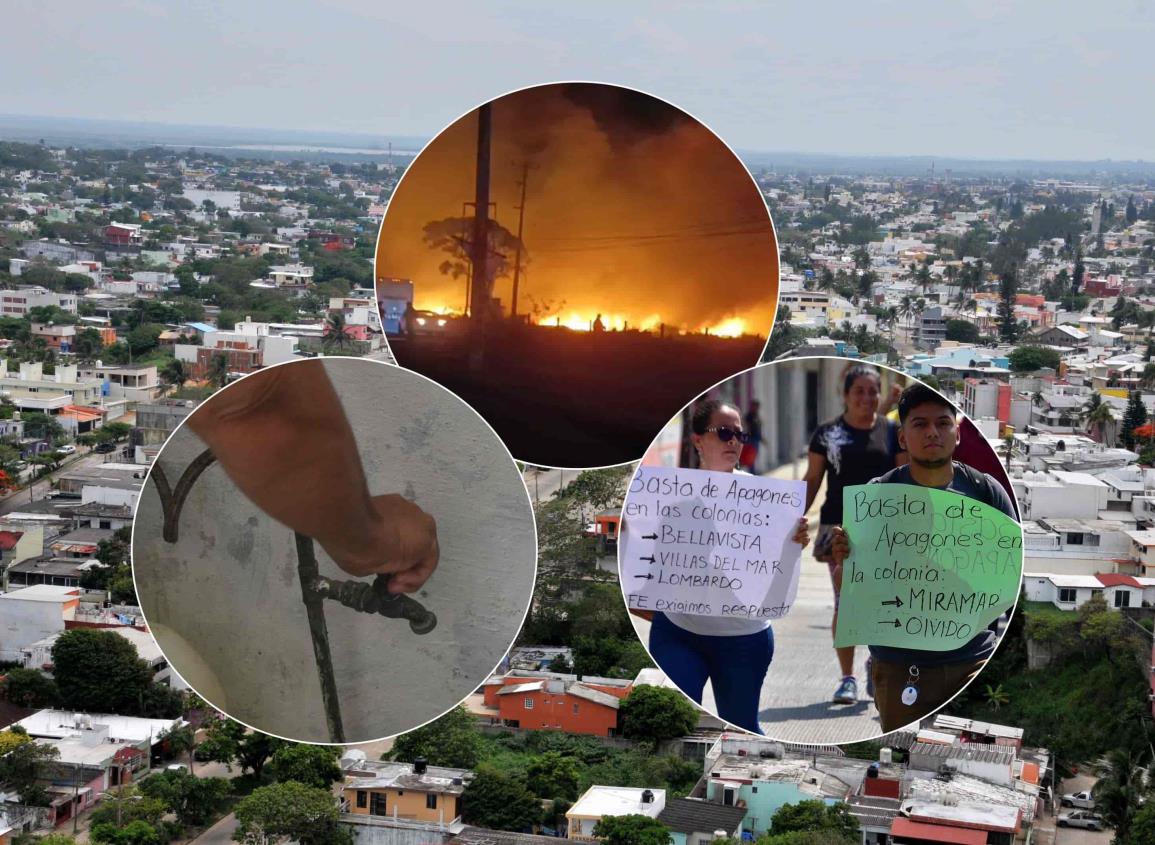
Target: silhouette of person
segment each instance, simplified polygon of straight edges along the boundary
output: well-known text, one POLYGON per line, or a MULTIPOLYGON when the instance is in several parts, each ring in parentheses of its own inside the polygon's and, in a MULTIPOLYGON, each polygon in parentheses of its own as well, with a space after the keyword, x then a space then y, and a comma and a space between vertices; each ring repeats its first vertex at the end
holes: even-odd
POLYGON ((592 329, 595 333, 598 332, 605 332, 606 328, 599 313, 596 317, 593 323, 592 329))

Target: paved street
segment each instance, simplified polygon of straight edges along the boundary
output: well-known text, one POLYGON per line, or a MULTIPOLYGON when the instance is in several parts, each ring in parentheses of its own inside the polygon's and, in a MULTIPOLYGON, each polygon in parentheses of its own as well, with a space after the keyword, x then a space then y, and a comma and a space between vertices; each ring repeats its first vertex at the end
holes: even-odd
POLYGON ((238 825, 235 815, 230 813, 192 841, 200 845, 227 845, 233 841, 232 837, 238 825))
POLYGON ((536 503, 549 500, 561 487, 573 481, 580 473, 574 470, 544 469, 534 467, 523 472, 523 477, 532 502, 536 503))
MULTIPOLYGON (((80 447, 78 453, 88 453, 81 455, 74 455, 64 462, 59 469, 50 476, 36 480, 31 487, 15 491, 0 499, 0 516, 25 509, 31 504, 42 500, 51 489, 51 482, 65 472, 82 467, 96 466, 112 460, 121 460, 118 453, 106 454, 89 452, 84 447, 80 447)), ((123 445, 118 443, 118 448, 123 445)))
MULTIPOLYGON (((784 620, 774 621, 775 655, 760 697, 760 720, 764 734, 780 740, 801 743, 851 742, 875 738, 880 735, 880 725, 872 703, 865 698, 865 676, 866 648, 857 648, 855 669, 859 682, 860 702, 855 705, 837 705, 830 700, 840 680, 840 673, 830 634, 833 596, 827 565, 816 561, 810 553, 813 541, 803 555, 797 600, 784 620)), ((789 480, 801 477, 802 464, 784 465, 766 475, 789 480)), ((812 541, 817 531, 817 511, 825 493, 821 489, 810 514, 812 541)), ((649 625, 647 621, 632 617, 643 643, 648 641, 649 625)), ((703 703, 711 711, 715 708, 708 684, 703 703)))

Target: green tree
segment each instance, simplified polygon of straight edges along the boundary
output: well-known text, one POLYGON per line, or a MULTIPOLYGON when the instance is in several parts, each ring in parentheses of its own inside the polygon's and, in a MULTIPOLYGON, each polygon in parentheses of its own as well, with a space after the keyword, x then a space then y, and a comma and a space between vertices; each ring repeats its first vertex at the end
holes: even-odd
POLYGON ((168 837, 160 832, 157 827, 142 819, 135 819, 123 827, 119 827, 107 822, 93 824, 90 831, 91 841, 102 845, 165 845, 168 841, 168 837))
POLYGON ((48 806, 51 796, 39 782, 49 774, 49 767, 59 756, 59 750, 54 746, 33 742, 18 744, 0 759, 0 781, 6 784, 19 794, 21 803, 31 806, 48 806))
POLYGON ((1133 449, 1136 443, 1135 430, 1144 424, 1147 420, 1148 414, 1142 400, 1142 394, 1138 391, 1130 391, 1127 404, 1122 421, 1119 439, 1127 449, 1133 449))
POLYGON ((459 705, 433 722, 398 736, 389 754, 392 760, 411 762, 422 757, 431 765, 470 769, 476 766, 481 757, 482 739, 475 719, 463 706, 459 705))
POLYGON ((1148 802, 1140 807, 1131 819, 1129 831, 1131 845, 1155 845, 1155 802, 1148 802))
POLYGON ((606 845, 672 845, 673 839, 668 829, 658 820, 645 815, 605 816, 598 821, 592 834, 606 845))
POLYGON ((60 832, 54 832, 38 838, 35 841, 35 845, 76 845, 75 838, 67 834, 60 832))
POLYGON ((566 501, 572 506, 587 508, 594 511, 601 511, 614 506, 620 506, 625 497, 626 487, 632 474, 632 468, 629 464, 616 467, 612 467, 581 472, 569 483, 556 494, 558 498, 566 501))
POLYGON ((499 770, 488 764, 482 764, 478 768, 475 776, 463 793, 461 806, 462 818, 465 823, 492 829, 514 831, 525 831, 540 820, 541 812, 540 801, 527 785, 524 779, 499 770))
POLYGON ((620 638, 636 637, 623 603, 619 586, 614 583, 589 585, 582 596, 569 610, 573 617, 572 631, 576 637, 587 636, 608 636, 620 638))
POLYGON ((531 758, 526 770, 527 781, 539 798, 575 800, 578 796, 580 769, 578 762, 572 757, 553 751, 549 751, 531 758))
POLYGON ((39 412, 29 412, 23 415, 25 436, 44 440, 53 443, 63 439, 65 435, 64 429, 56 419, 49 415, 39 412))
POLYGON ((167 771, 142 780, 139 786, 141 793, 145 796, 163 801, 176 816, 179 823, 186 826, 201 825, 215 816, 224 807, 224 802, 230 791, 229 780, 217 777, 200 778, 186 771, 167 771))
POLYGON ((1012 371, 1018 372, 1032 372, 1044 368, 1058 370, 1061 360, 1059 353, 1052 349, 1035 345, 1023 345, 1012 350, 1008 356, 1012 371))
POLYGON ((165 383, 177 389, 181 388, 189 378, 189 373, 188 368, 185 362, 177 358, 173 358, 165 363, 161 370, 160 374, 165 383))
POLYGON ((18 706, 32 708, 53 707, 58 700, 59 694, 55 682, 36 669, 14 668, 6 671, 2 689, 5 700, 18 706))
POLYGON ((771 829, 775 835, 783 833, 817 831, 843 837, 856 838, 859 832, 858 822, 849 814, 847 805, 841 803, 832 805, 828 805, 819 800, 807 800, 796 803, 784 805, 775 812, 771 820, 771 829))
POLYGON ((103 342, 100 332, 94 328, 88 327, 77 332, 73 347, 73 351, 80 362, 89 363, 98 358, 103 348, 103 342))
POLYGON ((570 500, 561 497, 535 504, 534 511, 539 543, 539 559, 563 568, 592 567, 597 561, 597 538, 585 536, 581 509, 573 506, 570 500))
POLYGON ((625 638, 606 635, 604 636, 582 636, 577 638, 573 648, 574 662, 573 671, 582 675, 593 675, 603 677, 632 679, 644 668, 649 668, 654 665, 644 647, 635 637, 625 638))
POLYGON ((109 824, 119 828, 134 821, 142 820, 155 827, 169 810, 168 805, 161 798, 149 797, 142 794, 138 784, 127 784, 111 788, 105 792, 98 806, 90 815, 90 823, 94 827, 100 824, 109 824))
POLYGON ((205 738, 199 746, 200 753, 206 759, 223 763, 230 768, 235 762, 243 772, 251 771, 256 780, 260 780, 265 764, 284 741, 258 731, 250 731, 239 723, 227 718, 221 718, 213 721, 205 730, 205 738))
POLYGON ((636 686, 620 704, 619 715, 622 722, 623 735, 629 738, 649 742, 656 749, 660 742, 687 735, 693 731, 699 719, 699 712, 682 693, 676 690, 648 685, 636 686))
POLYGON ((207 374, 207 379, 210 385, 219 389, 224 387, 228 380, 229 366, 227 355, 219 352, 211 356, 207 374))
POLYGON ((980 332, 977 326, 969 320, 951 319, 946 322, 946 339, 963 343, 978 343, 980 336, 980 332))
POLYGON ((152 670, 138 655, 134 645, 114 632, 97 629, 82 628, 65 631, 52 647, 54 673, 63 706, 68 709, 89 712, 135 715, 141 711, 141 703, 146 691, 152 684, 152 670))
POLYGON ((1013 268, 1003 273, 1000 280, 1000 300, 998 308, 1000 333, 1000 339, 1004 342, 1013 344, 1017 341, 1019 334, 1019 326, 1014 311, 1018 287, 1017 269, 1013 268))
POLYGON ((339 823, 339 806, 329 791, 290 781, 258 788, 237 803, 234 811, 238 824, 234 839, 247 845, 272 845, 296 840, 305 845, 351 845, 353 838, 350 828, 339 823))
POLYGON ((268 771, 276 781, 295 781, 312 787, 326 789, 333 783, 341 780, 343 775, 338 760, 340 751, 339 747, 291 743, 286 743, 275 751, 268 764, 268 771))
POLYGON ((126 339, 132 356, 139 356, 157 348, 159 335, 165 330, 162 325, 148 323, 140 325, 132 329, 126 339))
POLYGON ((103 426, 102 430, 108 435, 112 437, 114 441, 120 441, 125 439, 131 433, 132 427, 130 424, 122 422, 110 422, 103 426))

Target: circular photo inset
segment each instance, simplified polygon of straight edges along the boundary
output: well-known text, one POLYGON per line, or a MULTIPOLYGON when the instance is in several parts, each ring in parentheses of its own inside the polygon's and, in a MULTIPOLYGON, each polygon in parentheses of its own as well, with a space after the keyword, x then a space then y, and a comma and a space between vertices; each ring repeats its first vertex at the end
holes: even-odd
POLYGON ((132 556, 137 595, 151 630, 172 667, 209 703, 250 727, 295 741, 345 743, 369 741, 415 728, 450 709, 482 683, 508 649, 528 608, 536 570, 536 533, 527 491, 509 452, 486 423, 460 399, 427 379, 390 365, 350 357, 287 363, 251 374, 209 398, 170 437, 153 464, 140 499, 133 532, 132 556))
POLYGON ((775 317, 779 275, 776 238, 763 197, 744 165, 711 130, 676 107, 639 91, 604 84, 572 83, 533 87, 500 97, 463 116, 438 135, 411 164, 390 200, 376 247, 376 289, 387 339, 398 364, 434 378, 469 402, 497 431, 517 459, 541 466, 588 468, 638 460, 659 428, 692 396, 727 375, 757 363, 775 317))
POLYGON ((999 643, 1019 595, 1022 573, 1022 531, 1009 480, 993 447, 1001 432, 971 422, 937 391, 895 370, 840 358, 793 358, 747 370, 709 389, 662 430, 632 480, 623 508, 619 563, 622 588, 639 634, 657 665, 689 697, 734 726, 786 742, 820 744, 865 741, 902 728, 938 711, 976 677, 999 643))

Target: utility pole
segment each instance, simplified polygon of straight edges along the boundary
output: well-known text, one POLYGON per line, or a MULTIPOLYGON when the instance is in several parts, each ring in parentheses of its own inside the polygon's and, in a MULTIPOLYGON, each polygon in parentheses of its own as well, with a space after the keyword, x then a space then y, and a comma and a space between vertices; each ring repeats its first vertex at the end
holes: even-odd
POLYGON ((472 268, 471 303, 471 315, 473 319, 484 319, 488 311, 488 302, 491 296, 488 267, 489 249, 490 157, 492 117, 489 103, 481 106, 478 111, 478 125, 474 216, 470 247, 472 268))
POLYGON ((522 243, 529 164, 528 159, 522 163, 522 172, 520 184, 521 189, 520 202, 517 208, 518 212, 518 224, 513 283, 511 301, 511 317, 516 319, 518 311, 518 298, 522 252, 522 243))

